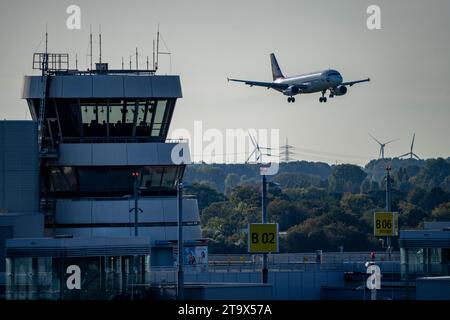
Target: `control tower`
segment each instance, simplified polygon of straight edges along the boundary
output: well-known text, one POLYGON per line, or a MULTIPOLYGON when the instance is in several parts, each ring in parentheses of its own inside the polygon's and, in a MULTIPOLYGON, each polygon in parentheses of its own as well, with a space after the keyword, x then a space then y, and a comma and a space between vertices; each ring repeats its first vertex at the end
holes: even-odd
MULTIPOLYGON (((27 101, 32 118, 36 123, 40 181, 37 187, 40 201, 39 205, 45 217, 45 238, 7 240, 7 258, 12 266, 16 257, 35 257, 38 247, 43 253, 50 247, 60 246, 60 252, 69 252, 72 245, 81 248, 96 248, 96 243, 114 257, 114 243, 122 250, 131 242, 130 255, 137 242, 144 250, 148 244, 149 252, 137 251, 140 255, 144 252, 149 266, 174 266, 178 258, 177 243, 178 236, 177 227, 177 184, 182 179, 189 154, 183 155, 184 163, 171 160, 174 147, 188 153, 187 141, 170 141, 166 139, 177 99, 182 97, 180 77, 172 75, 157 75, 155 70, 110 70, 107 63, 97 63, 94 70, 69 70, 69 54, 35 53, 33 59, 33 69, 39 70, 41 74, 36 76, 25 76, 22 97, 27 101), (61 238, 68 240, 62 244, 61 238)), ((202 261, 207 261, 207 242, 201 235, 199 212, 196 199, 185 197, 182 201, 184 251, 183 256, 202 252, 202 261)), ((103 269, 112 261, 105 258, 103 269)), ((14 267, 9 273, 14 275, 14 267)))

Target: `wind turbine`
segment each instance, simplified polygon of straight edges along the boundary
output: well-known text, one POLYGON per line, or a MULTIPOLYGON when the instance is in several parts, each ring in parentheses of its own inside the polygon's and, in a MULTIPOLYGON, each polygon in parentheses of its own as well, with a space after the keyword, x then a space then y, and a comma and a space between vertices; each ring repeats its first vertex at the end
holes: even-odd
POLYGON ((374 136, 369 133, 369 136, 377 142, 380 146, 379 158, 384 159, 384 150, 386 145, 394 141, 398 140, 399 139, 395 139, 385 142, 386 143, 382 143, 375 138, 374 136))
POLYGON ((406 157, 404 156, 409 156, 410 159, 417 158, 415 159, 420 160, 420 158, 413 152, 413 148, 415 139, 415 132, 413 135, 412 144, 411 142, 410 152, 404 154, 399 156, 399 158, 406 157))
POLYGON ((248 163, 251 157, 255 154, 255 160, 257 163, 260 158, 262 163, 262 157, 263 153, 262 153, 261 149, 268 150, 266 154, 264 155, 271 156, 270 152, 271 148, 261 147, 259 145, 255 137, 254 139, 250 133, 248 133, 249 136, 252 143, 254 147, 253 151, 250 154, 245 163, 248 163))

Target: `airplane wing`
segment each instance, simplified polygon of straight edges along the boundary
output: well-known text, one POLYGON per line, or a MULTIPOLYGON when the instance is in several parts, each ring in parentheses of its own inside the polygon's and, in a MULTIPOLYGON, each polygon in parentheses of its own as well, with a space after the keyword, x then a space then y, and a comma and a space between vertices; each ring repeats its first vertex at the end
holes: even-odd
POLYGON ((341 83, 341 85, 347 86, 351 86, 350 87, 355 84, 359 83, 366 82, 370 81, 370 78, 368 78, 366 79, 353 81, 345 82, 341 83))
POLYGON ((267 89, 284 90, 289 88, 290 87, 295 87, 300 91, 308 88, 308 83, 300 84, 296 84, 294 85, 285 83, 267 82, 263 82, 247 80, 235 79, 227 78, 227 81, 242 82, 250 86, 250 87, 255 86, 266 87, 267 89))
POLYGON ((290 85, 286 84, 271 82, 263 82, 247 80, 233 79, 227 78, 227 81, 242 82, 250 86, 250 87, 255 86, 265 87, 269 89, 270 88, 279 90, 283 90, 288 88, 289 86, 290 85))

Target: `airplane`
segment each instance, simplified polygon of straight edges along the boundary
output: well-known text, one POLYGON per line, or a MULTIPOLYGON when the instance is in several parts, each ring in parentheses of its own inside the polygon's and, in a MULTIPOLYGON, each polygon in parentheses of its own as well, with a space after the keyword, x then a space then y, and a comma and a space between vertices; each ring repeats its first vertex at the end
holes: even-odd
POLYGON ((254 86, 266 87, 268 89, 273 89, 283 93, 287 98, 288 103, 295 102, 294 96, 298 94, 321 92, 322 96, 319 98, 319 102, 327 102, 326 92, 329 91, 329 98, 333 98, 335 96, 341 96, 347 93, 347 87, 351 87, 355 84, 370 81, 370 78, 355 81, 343 82, 343 79, 341 75, 338 71, 331 69, 289 77, 284 76, 279 66, 274 53, 270 54, 273 79, 273 82, 265 82, 227 78, 227 81, 243 82, 251 87, 254 86))

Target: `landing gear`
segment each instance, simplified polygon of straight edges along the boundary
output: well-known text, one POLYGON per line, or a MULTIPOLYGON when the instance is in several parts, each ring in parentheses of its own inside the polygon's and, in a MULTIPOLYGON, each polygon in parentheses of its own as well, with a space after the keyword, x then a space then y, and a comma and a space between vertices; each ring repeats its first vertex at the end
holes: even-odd
POLYGON ((333 98, 334 96, 335 95, 331 93, 329 96, 329 98, 333 98))
POLYGON ((295 98, 293 97, 288 97, 287 99, 288 103, 292 103, 290 102, 294 103, 295 102, 295 98))
POLYGON ((326 103, 327 102, 327 98, 325 96, 326 90, 322 91, 322 97, 319 98, 319 102, 322 103, 322 102, 326 103))

